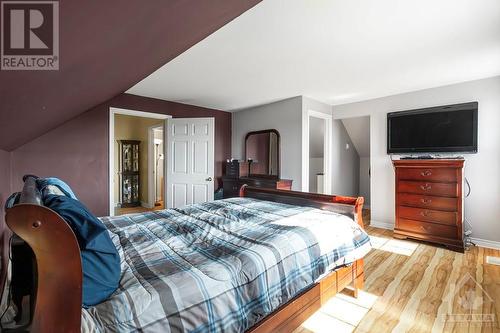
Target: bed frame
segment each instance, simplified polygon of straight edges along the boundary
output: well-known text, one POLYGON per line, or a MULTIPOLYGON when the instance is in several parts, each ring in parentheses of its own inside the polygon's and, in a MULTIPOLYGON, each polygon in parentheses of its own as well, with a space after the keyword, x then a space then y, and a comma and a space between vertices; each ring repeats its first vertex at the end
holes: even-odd
MULTIPOLYGON (((29 245, 35 254, 37 267, 35 275, 36 286, 35 305, 30 328, 31 332, 51 333, 62 332, 80 332, 81 322, 82 287, 82 271, 79 247, 75 236, 71 229, 58 214, 41 204, 41 195, 37 189, 34 176, 24 176, 25 181, 19 204, 9 209, 6 214, 6 221, 9 228, 29 245)), ((349 266, 333 271, 269 315, 247 331, 253 333, 276 332, 290 332, 299 326, 328 300, 347 286, 352 286, 355 298, 363 285, 364 279, 363 262, 361 258, 349 266)), ((362 213, 363 198, 343 197, 291 191, 255 188, 244 185, 239 192, 241 197, 247 197, 297 205, 314 207, 349 215, 363 228, 362 213)))

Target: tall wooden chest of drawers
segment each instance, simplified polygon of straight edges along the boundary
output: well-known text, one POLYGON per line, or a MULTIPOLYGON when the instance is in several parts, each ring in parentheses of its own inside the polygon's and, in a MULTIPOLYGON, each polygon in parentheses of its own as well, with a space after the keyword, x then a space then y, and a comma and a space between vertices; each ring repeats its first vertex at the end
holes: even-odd
POLYGON ((411 238, 440 244, 456 251, 464 252, 463 227, 463 170, 464 160, 458 159, 431 159, 427 160, 394 160, 395 175, 396 221, 394 232, 394 238, 411 238))

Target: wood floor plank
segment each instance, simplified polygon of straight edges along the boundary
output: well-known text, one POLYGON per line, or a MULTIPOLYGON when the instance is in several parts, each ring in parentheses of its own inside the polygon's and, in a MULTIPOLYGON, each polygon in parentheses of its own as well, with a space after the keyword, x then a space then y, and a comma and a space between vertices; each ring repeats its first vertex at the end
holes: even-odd
POLYGON ((408 257, 401 255, 397 255, 396 261, 399 265, 384 270, 385 273, 377 278, 367 278, 365 286, 365 290, 370 293, 377 295, 381 295, 370 311, 368 313, 357 328, 356 332, 369 332, 373 326, 377 326, 383 332, 389 332, 397 322, 399 315, 394 316, 401 311, 394 312, 394 309, 406 305, 405 298, 407 292, 412 290, 414 285, 411 281, 414 273, 425 263, 430 260, 428 249, 424 248, 419 248, 416 252, 414 256, 408 257))
MULTIPOLYGON (((454 258, 447 282, 442 291, 442 299, 440 303, 434 316, 434 321, 431 333, 436 333, 443 332, 445 327, 446 321, 445 319, 447 315, 452 307, 453 302, 453 298, 452 296, 455 290, 455 285, 461 276, 461 268, 463 264, 464 260, 464 255, 458 255, 454 252, 450 252, 454 258)), ((429 315, 432 316, 432 313, 429 315)))
POLYGON ((417 285, 414 291, 406 305, 402 310, 402 313, 397 324, 392 331, 395 332, 405 332, 409 331, 412 324, 416 323, 419 325, 418 332, 422 328, 424 323, 415 321, 421 300, 429 293, 429 289, 431 285, 433 276, 437 269, 437 267, 444 255, 444 249, 436 249, 435 254, 424 271, 421 280, 417 281, 417 285))
MULTIPOLYGON (((491 331, 500 331, 500 266, 486 263, 486 256, 500 257, 500 251, 491 249, 484 249, 484 256, 482 264, 483 266, 483 278, 482 285, 489 298, 493 300, 492 302, 484 302, 482 312, 485 313, 492 313, 494 316, 493 321, 491 325, 491 331)), ((488 332, 490 328, 484 327, 482 332, 488 332)))
MULTIPOLYGON (((374 325, 381 328, 382 331, 389 332, 393 330, 400 320, 401 316, 394 316, 394 314, 404 309, 420 284, 427 267, 431 262, 435 254, 436 250, 435 248, 425 248, 417 257, 416 263, 408 268, 409 269, 399 281, 397 279, 393 282, 395 290, 393 297, 389 301, 385 311, 375 320, 374 325)), ((400 274, 403 275, 404 269, 400 274)))
POLYGON ((418 306, 415 311, 411 327, 408 330, 408 332, 416 333, 425 331, 428 332, 432 330, 433 325, 436 320, 436 316, 439 307, 442 303, 442 299, 444 294, 446 284, 449 280, 452 269, 455 256, 454 252, 441 249, 438 251, 443 253, 439 259, 439 263, 431 270, 429 270, 429 282, 426 287, 425 294, 419 300, 418 306))
MULTIPOLYGON (((500 257, 500 251, 496 250, 474 247, 462 254, 422 243, 411 243, 416 249, 405 254, 397 251, 392 251, 390 246, 383 246, 393 238, 391 231, 368 226, 366 229, 369 234, 377 238, 378 248, 371 251, 365 258, 365 282, 364 293, 374 298, 372 305, 355 326, 354 332, 405 332, 418 333, 465 332, 469 333, 490 332, 500 333, 500 266, 485 263, 487 255, 500 257), (494 318, 490 323, 480 319, 485 318, 494 318)), ((335 327, 328 327, 328 333, 337 331, 335 327)), ((314 330, 304 328, 302 332, 315 333, 314 330)), ((353 324, 353 318, 349 318, 349 323, 353 324)), ((343 320, 339 313, 338 319, 343 320)), ((349 297, 344 295, 336 297, 349 297)))

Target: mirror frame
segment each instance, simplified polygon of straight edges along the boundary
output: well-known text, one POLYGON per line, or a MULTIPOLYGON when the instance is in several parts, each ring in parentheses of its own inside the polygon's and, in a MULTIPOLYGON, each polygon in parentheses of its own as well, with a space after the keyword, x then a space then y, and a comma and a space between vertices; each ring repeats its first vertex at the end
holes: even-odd
POLYGON ((247 141, 249 136, 258 134, 267 133, 275 133, 277 137, 277 175, 261 174, 254 174, 250 173, 251 166, 249 166, 249 172, 248 176, 251 177, 265 178, 274 179, 280 179, 281 165, 280 161, 281 159, 281 153, 280 142, 281 140, 279 132, 275 129, 265 129, 267 130, 263 130, 248 132, 245 136, 244 146, 245 156, 245 161, 248 161, 247 154, 247 141))

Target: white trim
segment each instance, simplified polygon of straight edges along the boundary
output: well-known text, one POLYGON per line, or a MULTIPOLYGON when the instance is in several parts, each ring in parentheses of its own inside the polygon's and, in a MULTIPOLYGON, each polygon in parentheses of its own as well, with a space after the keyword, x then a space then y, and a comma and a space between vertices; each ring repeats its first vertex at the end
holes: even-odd
POLYGON ((114 113, 112 114, 117 114, 133 116, 147 118, 159 119, 163 119, 172 118, 172 116, 163 114, 147 112, 125 109, 120 108, 110 107, 110 111, 114 113))
POLYGON ((382 229, 393 230, 394 228, 394 223, 384 222, 374 220, 370 220, 370 227, 380 228, 382 229))
POLYGON ((147 202, 145 202, 141 201, 140 204, 141 202, 141 207, 147 208, 149 209, 154 208, 154 205, 151 205, 147 202))
POLYGON ((471 238, 471 241, 475 244, 480 247, 492 249, 500 250, 500 242, 476 238, 471 238))
MULTIPOLYGON (((163 130, 165 129, 165 125, 153 125, 148 128, 148 138, 149 142, 148 147, 148 208, 154 208, 156 200, 156 195, 155 191, 156 187, 156 181, 154 173, 155 166, 154 151, 154 130, 160 128, 163 130)), ((165 153, 165 142, 163 140, 164 149, 165 153)), ((164 140, 164 138, 161 139, 164 140)))
POLYGON ((303 111, 302 124, 302 175, 301 186, 303 192, 309 192, 309 165, 310 161, 309 154, 309 121, 310 117, 319 118, 325 120, 324 152, 323 160, 324 158, 324 190, 325 194, 331 194, 332 190, 332 179, 331 181, 332 169, 331 157, 332 125, 333 121, 332 115, 312 110, 303 111))
MULTIPOLYGON (((495 241, 476 238, 470 238, 470 239, 475 245, 480 247, 498 250, 500 250, 500 243, 499 241, 495 241)), ((394 228, 394 224, 392 223, 383 222, 371 220, 370 223, 370 227, 380 228, 382 229, 393 230, 394 228)))
MULTIPOLYGON (((117 114, 133 116, 165 120, 164 133, 166 129, 166 119, 173 117, 168 115, 125 109, 110 107, 109 110, 109 128, 108 147, 109 145, 108 153, 108 179, 109 196, 108 198, 109 202, 108 206, 109 208, 109 216, 114 216, 115 207, 114 198, 114 151, 115 153, 114 144, 114 116, 117 114)), ((166 146, 164 143, 164 150, 166 146)))

